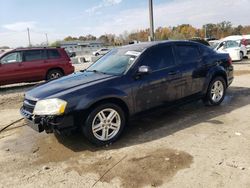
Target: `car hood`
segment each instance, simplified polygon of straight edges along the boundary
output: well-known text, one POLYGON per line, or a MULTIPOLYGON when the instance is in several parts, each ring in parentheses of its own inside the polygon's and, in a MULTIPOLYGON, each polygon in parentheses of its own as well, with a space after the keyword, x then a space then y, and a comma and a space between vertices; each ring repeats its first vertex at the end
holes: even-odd
POLYGON ((28 99, 33 100, 37 100, 50 97, 51 96, 70 89, 91 84, 95 84, 95 83, 116 77, 117 76, 99 73, 89 72, 78 72, 65 77, 42 84, 34 88, 27 92, 26 91, 25 97, 28 99))

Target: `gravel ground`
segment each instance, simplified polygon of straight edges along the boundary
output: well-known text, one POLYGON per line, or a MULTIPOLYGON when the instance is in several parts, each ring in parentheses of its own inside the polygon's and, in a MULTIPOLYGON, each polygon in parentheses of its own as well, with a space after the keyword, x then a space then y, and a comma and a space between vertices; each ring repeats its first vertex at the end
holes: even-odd
MULTIPOLYGON (((110 146, 99 148, 94 147, 85 140, 80 133, 68 136, 48 135, 44 133, 39 134, 26 126, 23 119, 0 133, 0 187, 123 187, 127 188, 148 187, 212 187, 250 187, 250 120, 249 116, 250 106, 250 61, 246 60, 241 63, 235 62, 235 80, 228 90, 225 100, 221 106, 215 107, 205 107, 200 101, 171 109, 159 109, 131 121, 121 139, 110 146)), ((20 118, 19 111, 25 91, 35 86, 34 84, 18 84, 0 87, 0 129, 20 118)), ((84 69, 89 64, 76 64, 76 70, 84 69)))

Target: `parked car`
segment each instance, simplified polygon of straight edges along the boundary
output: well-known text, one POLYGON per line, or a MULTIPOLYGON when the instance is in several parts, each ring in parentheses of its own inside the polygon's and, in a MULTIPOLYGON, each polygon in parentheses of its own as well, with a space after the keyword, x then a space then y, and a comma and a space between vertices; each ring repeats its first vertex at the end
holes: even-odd
POLYGON ((52 81, 26 92, 22 108, 20 109, 21 113, 29 123, 31 127, 39 132, 47 131, 47 133, 68 131, 74 129, 80 129, 88 140, 97 145, 103 145, 108 144, 117 140, 123 131, 130 117, 140 112, 159 106, 177 104, 184 101, 189 101, 202 99, 208 105, 218 105, 223 101, 227 88, 233 82, 233 68, 231 60, 228 54, 221 54, 217 53, 208 47, 199 43, 186 41, 167 41, 163 42, 157 42, 143 43, 126 46, 115 49, 101 58, 84 71, 52 81))
POLYGON ((74 72, 74 68, 71 63, 70 59, 64 49, 60 48, 24 48, 20 49, 16 49, 6 53, 0 57, 0 85, 12 84, 16 83, 25 82, 29 82, 55 79, 63 76, 68 75, 74 72))
POLYGON ((248 52, 250 52, 250 35, 244 35, 243 38, 245 39, 243 39, 246 46, 248 52))
POLYGON ((76 52, 65 50, 69 57, 71 58, 76 57, 76 52))
POLYGON ((201 38, 196 38, 198 37, 190 39, 190 41, 198 42, 199 43, 203 44, 207 46, 210 46, 209 42, 201 38))
POLYGON ((211 38, 205 38, 205 40, 209 42, 210 41, 218 40, 218 39, 214 37, 209 37, 211 38))
POLYGON ((94 52, 93 53, 94 56, 104 55, 107 54, 110 50, 111 49, 103 48, 101 49, 100 49, 94 52))
POLYGON ((234 36, 229 36, 224 38, 224 39, 221 40, 225 41, 232 40, 238 42, 240 44, 245 46, 248 52, 250 49, 250 35, 232 35, 234 36))
POLYGON ((241 61, 246 55, 247 57, 247 51, 246 46, 241 44, 236 41, 230 40, 226 41, 210 41, 211 44, 213 49, 218 52, 221 53, 228 53, 233 61, 241 61))

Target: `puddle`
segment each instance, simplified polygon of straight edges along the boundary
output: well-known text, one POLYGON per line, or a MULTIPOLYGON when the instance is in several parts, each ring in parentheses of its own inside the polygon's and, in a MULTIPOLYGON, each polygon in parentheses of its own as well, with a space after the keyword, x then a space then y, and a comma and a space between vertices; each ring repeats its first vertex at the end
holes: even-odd
POLYGON ((94 173, 99 174, 100 178, 104 174, 106 175, 99 181, 109 183, 115 178, 120 178, 122 187, 131 188, 135 188, 142 187, 147 185, 154 186, 160 186, 165 182, 170 180, 178 171, 182 169, 189 168, 193 160, 193 157, 187 153, 169 149, 158 149, 152 150, 146 152, 142 151, 139 152, 135 151, 123 155, 121 154, 116 156, 108 157, 103 156, 103 157, 96 158, 91 161, 90 159, 75 161, 71 161, 65 171, 67 172, 72 171, 76 171, 80 175, 88 173, 94 173), (126 156, 120 163, 118 162, 126 156), (111 170, 106 174, 105 174, 110 168, 111 170))
POLYGON ((83 154, 86 156, 90 156, 94 155, 95 148, 86 142, 81 134, 76 134, 69 136, 57 136, 53 134, 49 134, 51 135, 45 135, 44 139, 40 139, 36 141, 36 142, 33 146, 33 150, 38 149, 37 153, 36 151, 38 157, 34 163, 35 164, 42 164, 50 162, 57 162, 66 161, 72 158, 79 156, 83 154))

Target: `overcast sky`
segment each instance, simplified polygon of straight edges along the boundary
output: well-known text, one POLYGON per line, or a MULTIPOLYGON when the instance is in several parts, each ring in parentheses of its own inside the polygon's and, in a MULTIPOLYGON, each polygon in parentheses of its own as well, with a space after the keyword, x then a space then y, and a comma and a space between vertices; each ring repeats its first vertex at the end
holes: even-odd
MULTIPOLYGON (((148 0, 58 0, 2 0, 0 3, 0 46, 7 45, 13 47, 28 45, 27 34, 27 27, 30 27, 31 37, 31 41, 34 45, 46 41, 45 34, 47 32, 50 42, 63 38, 69 35, 76 36, 91 34, 98 36, 102 34, 109 33, 120 34, 124 31, 131 31, 139 29, 143 29, 149 27, 148 12, 148 0)), ((191 24, 196 27, 200 27, 204 24, 209 23, 217 23, 225 20, 230 21, 235 25, 250 25, 250 0, 154 0, 155 27, 162 26, 174 26, 180 24, 191 24)))

